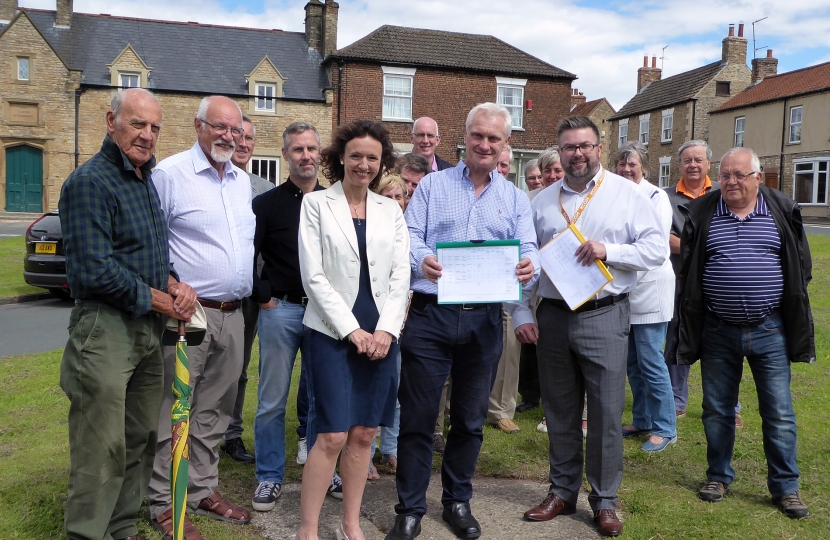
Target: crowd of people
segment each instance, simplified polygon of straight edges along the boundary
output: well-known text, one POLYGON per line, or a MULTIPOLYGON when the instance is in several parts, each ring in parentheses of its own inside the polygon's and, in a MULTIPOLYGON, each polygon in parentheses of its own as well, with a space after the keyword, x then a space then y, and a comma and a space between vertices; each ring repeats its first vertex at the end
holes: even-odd
MULTIPOLYGON (((549 437, 550 485, 543 502, 523 514, 529 522, 575 513, 584 470, 590 489, 588 500, 600 535, 619 536, 623 526, 616 509, 623 472, 623 437, 644 437, 642 451, 657 454, 678 443, 676 422, 686 414, 689 366, 700 359, 708 468, 698 496, 706 502, 722 501, 735 477, 731 462, 739 415, 738 390, 746 357, 758 392, 770 493, 775 504, 790 518, 809 515, 799 493, 795 419, 790 392, 790 362, 813 362, 815 347, 807 284, 811 278, 811 259, 798 205, 783 193, 763 187, 759 158, 748 148, 731 149, 721 160, 717 184, 708 177, 712 154, 704 141, 688 141, 678 151, 683 176, 675 187, 660 189, 649 181, 647 147, 635 142, 621 146, 606 171, 597 126, 585 116, 568 116, 558 124, 555 144, 523 167, 529 194, 507 180, 512 162, 510 113, 501 105, 483 103, 470 110, 465 124, 465 157, 455 166, 435 155, 440 139, 437 122, 424 116, 412 123, 412 152, 398 157, 384 125, 363 119, 340 126, 324 149, 315 125, 294 121, 284 131, 282 154, 290 174, 278 187, 245 171, 256 144, 256 129, 233 100, 218 95, 203 98, 194 119, 195 145, 156 164, 153 152, 162 126, 162 108, 149 90, 128 88, 113 96, 101 150, 66 179, 59 203, 73 307, 60 384, 69 398, 70 474, 64 525, 69 539, 139 539, 135 519, 146 496, 153 527, 172 538, 170 389, 175 376, 175 348, 161 346, 167 319, 198 325, 205 337, 188 348, 191 395, 187 512, 235 524, 249 523, 251 512, 219 494, 219 449, 240 462, 255 463, 254 511, 270 512, 281 495, 287 457, 286 413, 295 359, 300 352, 297 462, 303 465, 299 540, 317 540, 321 507, 327 494, 343 501, 343 519, 334 533, 338 540, 364 540, 358 519, 367 479, 378 478, 373 459, 380 434, 380 462, 395 472, 398 501, 387 540, 411 540, 420 534, 435 451, 442 454, 442 518, 459 539, 486 537, 471 510, 472 482, 487 423, 507 434, 518 432, 513 415, 542 406, 545 418, 537 429, 549 437), (437 242, 518 239, 520 255, 514 277, 524 290, 522 303, 439 304, 437 242), (585 267, 601 260, 613 278, 593 297, 573 310, 541 264, 540 250, 562 232, 575 226, 586 239, 572 256, 585 267), (253 455, 244 447, 242 416, 251 351, 258 333, 260 353, 253 455), (622 425, 627 379, 633 396, 633 423, 622 425)), ((200 540, 198 528, 185 516, 184 538, 200 540)))

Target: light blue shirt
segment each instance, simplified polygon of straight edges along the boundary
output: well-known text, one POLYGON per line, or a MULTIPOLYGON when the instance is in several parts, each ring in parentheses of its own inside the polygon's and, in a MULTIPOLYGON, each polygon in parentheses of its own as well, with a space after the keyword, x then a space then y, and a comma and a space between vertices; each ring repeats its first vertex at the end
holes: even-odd
POLYGON ((456 167, 430 174, 423 178, 414 193, 405 215, 410 237, 410 263, 413 274, 411 285, 412 290, 427 294, 437 294, 437 285, 424 278, 421 266, 425 256, 434 255, 436 242, 520 239, 521 258, 530 258, 534 268, 533 278, 525 287, 531 287, 539 277, 540 267, 536 238, 531 215, 531 208, 527 195, 505 179, 494 170, 490 174, 490 182, 476 199, 475 188, 469 176, 469 169, 462 160, 456 167))

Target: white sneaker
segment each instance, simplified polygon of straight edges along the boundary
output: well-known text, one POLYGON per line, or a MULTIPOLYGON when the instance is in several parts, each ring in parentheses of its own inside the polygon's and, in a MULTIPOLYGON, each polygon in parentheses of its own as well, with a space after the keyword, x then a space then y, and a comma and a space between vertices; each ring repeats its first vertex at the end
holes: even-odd
POLYGON ((541 422, 537 425, 537 431, 541 433, 548 433, 548 431, 545 418, 543 418, 541 422))
POLYGON ((298 449, 297 456, 296 460, 297 464, 303 465, 306 463, 308 455, 307 448, 307 439, 305 437, 298 439, 298 449))

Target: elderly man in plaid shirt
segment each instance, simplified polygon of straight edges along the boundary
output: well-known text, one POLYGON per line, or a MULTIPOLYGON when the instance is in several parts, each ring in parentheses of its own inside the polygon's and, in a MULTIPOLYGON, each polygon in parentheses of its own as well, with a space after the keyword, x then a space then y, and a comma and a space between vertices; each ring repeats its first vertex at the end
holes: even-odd
POLYGON ((106 115, 107 135, 99 152, 70 175, 62 189, 59 205, 66 254, 67 278, 76 304, 70 317, 69 336, 61 364, 60 385, 69 398, 70 475, 65 514, 66 535, 71 539, 134 539, 138 537, 134 519, 139 510, 152 468, 156 442, 159 410, 163 393, 163 366, 160 340, 166 316, 188 321, 195 309, 196 293, 190 286, 179 282, 169 261, 167 230, 154 184, 149 179, 155 161, 153 154, 161 125, 162 110, 153 94, 143 89, 128 89, 116 94, 106 115))

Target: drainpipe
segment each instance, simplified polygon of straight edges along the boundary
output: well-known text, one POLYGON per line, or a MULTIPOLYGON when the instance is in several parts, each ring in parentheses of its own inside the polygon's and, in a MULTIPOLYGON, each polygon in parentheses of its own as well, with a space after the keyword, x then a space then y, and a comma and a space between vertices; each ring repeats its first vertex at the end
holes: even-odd
POLYGON ((79 87, 75 89, 75 106, 74 133, 75 137, 74 144, 74 168, 77 169, 79 165, 79 112, 81 96, 83 89, 79 87))
POLYGON ((343 78, 343 60, 338 60, 338 100, 337 123, 338 128, 341 124, 341 119, 343 87, 342 76, 343 78))
POLYGON ((782 125, 782 134, 780 151, 779 162, 779 191, 783 191, 784 175, 785 143, 788 139, 787 132, 787 104, 788 100, 786 97, 783 102, 782 125))

